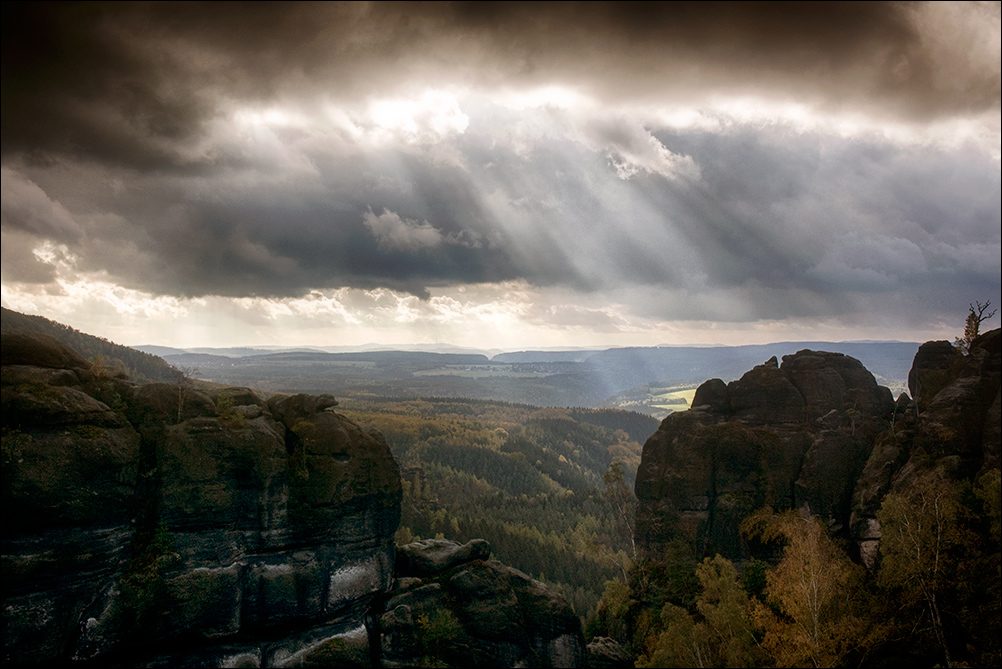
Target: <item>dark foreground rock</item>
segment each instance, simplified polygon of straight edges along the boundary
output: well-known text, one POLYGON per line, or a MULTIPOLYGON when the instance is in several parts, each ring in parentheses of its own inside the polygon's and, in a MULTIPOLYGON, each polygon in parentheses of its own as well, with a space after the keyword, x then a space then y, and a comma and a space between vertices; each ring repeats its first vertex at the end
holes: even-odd
POLYGON ((389 595, 378 623, 383 663, 387 667, 426 666, 433 660, 455 667, 584 667, 585 649, 580 623, 567 601, 523 573, 488 559, 490 552, 487 542, 478 540, 462 545, 442 540, 432 540, 401 547, 400 554, 413 575, 413 565, 418 564, 421 577, 401 577, 389 595))
POLYGON ((74 352, 46 337, 3 334, 3 662, 27 665, 58 660, 96 660, 124 665, 213 665, 278 666, 307 663, 371 665, 365 618, 375 597, 391 587, 394 561, 392 538, 399 521, 400 480, 386 441, 328 410, 333 401, 278 398, 270 402, 249 389, 199 390, 187 383, 139 385, 103 375, 74 352))
POLYGON ((68 661, 102 666, 308 666, 345 667, 398 666, 419 661, 458 666, 584 666, 581 626, 567 603, 521 573, 490 561, 486 541, 462 545, 434 540, 406 547, 400 552, 401 579, 395 579, 394 534, 400 521, 400 473, 384 438, 336 413, 333 396, 285 395, 266 398, 252 389, 199 386, 189 380, 139 385, 104 373, 50 337, 4 333, 2 339, 2 590, 3 658, 4 665, 60 665, 68 661))

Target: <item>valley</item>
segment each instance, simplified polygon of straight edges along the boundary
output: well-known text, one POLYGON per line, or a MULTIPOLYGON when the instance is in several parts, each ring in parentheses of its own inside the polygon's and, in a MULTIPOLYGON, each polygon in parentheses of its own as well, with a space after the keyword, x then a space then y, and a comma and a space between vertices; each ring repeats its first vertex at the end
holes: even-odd
POLYGON ((492 400, 552 407, 602 407, 637 411, 662 419, 672 411, 687 408, 697 386, 710 377, 733 381, 752 366, 775 355, 777 359, 803 349, 837 351, 861 360, 896 396, 905 390, 905 378, 919 344, 903 342, 782 342, 766 345, 722 347, 654 347, 572 351, 527 351, 495 354, 392 351, 328 352, 317 350, 268 351, 244 349, 241 355, 223 355, 206 352, 173 352, 163 357, 168 363, 191 371, 194 377, 226 384, 245 385, 278 392, 329 392, 341 397, 451 397, 492 400))

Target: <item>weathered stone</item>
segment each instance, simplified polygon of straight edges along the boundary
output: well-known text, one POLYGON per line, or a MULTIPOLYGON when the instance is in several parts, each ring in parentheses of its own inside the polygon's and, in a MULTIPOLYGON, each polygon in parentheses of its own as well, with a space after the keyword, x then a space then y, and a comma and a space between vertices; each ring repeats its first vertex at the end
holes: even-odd
POLYGON ((207 393, 217 405, 220 401, 228 402, 231 406, 235 407, 243 405, 252 405, 262 409, 267 408, 268 404, 264 394, 259 391, 250 388, 242 387, 223 387, 221 388, 214 388, 207 393))
POLYGON ((91 374, 86 361, 45 341, 13 340, 4 332, 2 490, 5 516, 3 543, 3 660, 14 664, 107 658, 128 666, 282 666, 370 666, 371 660, 364 620, 372 601, 392 586, 394 557, 392 538, 400 519, 399 473, 384 439, 331 412, 333 398, 299 398, 281 405, 298 421, 291 425, 276 420, 262 396, 247 389, 215 389, 210 397, 192 381, 139 385, 91 374))
POLYGON ((711 379, 700 385, 697 389, 692 402, 692 407, 705 407, 711 412, 725 416, 730 413, 730 404, 727 387, 721 379, 711 379))
POLYGON ((909 392, 915 400, 925 399, 927 385, 931 382, 937 389, 943 385, 939 380, 929 376, 930 372, 934 375, 945 375, 952 366, 961 360, 963 354, 949 341, 931 341, 923 344, 919 347, 908 375, 908 384, 909 392))
POLYGON ((381 657, 384 666, 393 667, 440 662, 453 666, 515 667, 520 666, 558 667, 584 666, 585 654, 580 622, 567 602, 544 585, 515 570, 491 561, 475 560, 458 564, 422 581, 422 586, 409 582, 410 590, 393 595, 386 603, 379 621, 381 657))
POLYGON ((853 489, 869 458, 874 435, 887 426, 895 408, 890 392, 877 386, 873 378, 857 360, 841 354, 805 350, 784 358, 781 366, 774 358, 724 387, 721 381, 708 381, 697 390, 696 411, 671 413, 645 445, 635 487, 638 499, 635 539, 640 559, 661 560, 664 547, 680 539, 694 558, 719 553, 735 561, 749 557, 740 535, 741 522, 754 510, 766 505, 779 509, 807 506, 837 527, 849 523, 853 489))
POLYGON ((591 669, 632 669, 634 665, 634 660, 626 650, 616 641, 608 637, 595 637, 587 647, 587 666, 591 669))
POLYGON ((399 577, 427 577, 463 563, 475 560, 487 560, 491 552, 489 543, 482 539, 476 539, 462 545, 448 540, 440 539, 428 539, 398 547, 396 561, 396 572, 399 577))
POLYGON ((129 417, 133 424, 144 424, 148 426, 171 425, 194 418, 215 416, 215 404, 208 395, 192 387, 185 387, 178 384, 162 383, 150 383, 136 387, 129 399, 129 417))
POLYGON ((80 386, 82 382, 77 372, 71 369, 56 369, 30 365, 4 365, 0 370, 0 385, 14 385, 30 383, 39 383, 50 386, 80 386))
POLYGON ((268 402, 268 407, 274 416, 290 427, 294 427, 301 421, 308 421, 317 413, 330 410, 339 404, 332 395, 323 394, 318 396, 303 394, 281 395, 271 398, 268 402))
POLYGON ((773 360, 773 364, 758 365, 739 379, 727 385, 732 419, 751 425, 770 425, 779 424, 798 425, 806 419, 804 398, 788 377, 777 367, 773 360))
POLYGON ((996 329, 979 336, 971 344, 968 355, 962 355, 947 341, 923 343, 916 355, 909 377, 910 388, 921 401, 907 401, 907 395, 900 398, 895 413, 894 433, 878 440, 858 481, 853 496, 851 526, 852 536, 858 543, 861 558, 871 568, 875 562, 880 536, 876 515, 886 495, 906 488, 924 471, 934 468, 949 478, 975 480, 986 471, 999 468, 1000 416, 1000 384, 1002 380, 1002 330, 996 329))
POLYGON ((429 662, 460 666, 582 666, 585 659, 580 623, 567 602, 530 577, 487 560, 491 548, 481 539, 463 545, 434 541, 404 549, 404 569, 395 582, 393 535, 399 522, 401 489, 398 469, 384 438, 333 412, 333 397, 285 396, 268 401, 250 389, 202 389, 193 381, 139 385, 88 372, 85 361, 51 346, 24 342, 4 349, 17 364, 4 367, 3 509, 15 509, 3 534, 3 661, 16 664, 111 660, 122 666, 373 666, 373 648, 381 648, 385 666, 429 662), (397 585, 383 611, 373 608, 396 581, 397 585), (365 626, 371 615, 377 640, 365 626))
POLYGON ((48 335, 34 333, 4 332, 0 344, 0 362, 3 366, 18 365, 28 365, 47 368, 73 370, 90 370, 92 365, 74 350, 48 335))
POLYGON ((270 646, 266 657, 267 667, 316 667, 320 668, 341 667, 348 669, 367 667, 372 667, 368 631, 362 623, 347 625, 342 624, 315 628, 305 633, 288 638, 280 643, 270 646))
POLYGON ((845 431, 823 431, 807 451, 795 488, 795 494, 799 506, 806 505, 812 514, 842 522, 849 518, 851 497, 859 476, 867 462, 872 444, 862 437, 857 437, 845 431))

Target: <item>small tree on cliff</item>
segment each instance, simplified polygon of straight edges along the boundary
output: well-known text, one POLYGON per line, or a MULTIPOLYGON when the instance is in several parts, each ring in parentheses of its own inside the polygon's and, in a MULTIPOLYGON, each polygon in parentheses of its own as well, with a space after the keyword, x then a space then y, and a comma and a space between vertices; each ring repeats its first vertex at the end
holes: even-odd
POLYGON ((969 305, 969 313, 967 317, 963 336, 955 338, 955 344, 966 356, 969 352, 971 343, 979 335, 981 323, 993 317, 997 313, 997 309, 986 313, 990 305, 990 300, 983 304, 978 302, 969 305))

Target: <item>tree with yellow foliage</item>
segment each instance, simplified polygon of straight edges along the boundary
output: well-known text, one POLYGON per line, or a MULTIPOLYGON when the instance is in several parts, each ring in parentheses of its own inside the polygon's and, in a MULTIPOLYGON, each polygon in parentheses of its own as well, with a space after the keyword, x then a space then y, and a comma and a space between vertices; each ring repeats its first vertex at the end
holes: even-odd
POLYGON ((947 573, 952 561, 950 553, 968 542, 957 516, 960 510, 956 485, 937 470, 919 477, 901 492, 890 494, 886 497, 877 516, 881 526, 881 562, 880 579, 881 585, 901 593, 906 603, 917 604, 924 610, 948 668, 953 662, 944 626, 941 600, 944 588, 953 588, 947 573))
POLYGON ((828 667, 840 664, 851 653, 864 653, 875 631, 865 615, 864 590, 861 586, 864 576, 862 568, 852 563, 841 549, 833 543, 826 529, 813 517, 790 512, 774 518, 772 531, 780 533, 787 541, 781 562, 767 574, 766 603, 756 602, 753 615, 757 625, 766 632, 762 644, 779 666, 803 666, 828 667))

